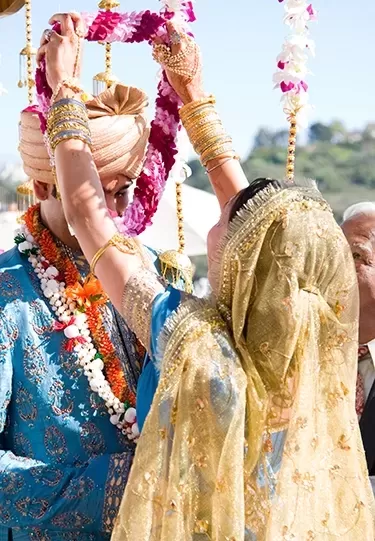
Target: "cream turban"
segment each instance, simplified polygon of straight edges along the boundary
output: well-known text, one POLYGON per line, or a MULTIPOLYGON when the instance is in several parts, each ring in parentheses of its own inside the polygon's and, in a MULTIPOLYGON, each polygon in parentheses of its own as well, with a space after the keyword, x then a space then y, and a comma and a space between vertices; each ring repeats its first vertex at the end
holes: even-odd
MULTIPOLYGON (((123 174, 132 179, 137 177, 141 172, 149 133, 145 112, 148 102, 147 97, 144 92, 136 88, 117 84, 86 103, 88 113, 93 145, 93 157, 100 176, 102 180, 114 178, 119 174, 123 174)), ((19 148, 23 163, 24 171, 30 178, 48 183, 54 183, 53 175, 48 154, 40 127, 38 113, 27 110, 21 113, 20 132, 20 144, 19 148)))

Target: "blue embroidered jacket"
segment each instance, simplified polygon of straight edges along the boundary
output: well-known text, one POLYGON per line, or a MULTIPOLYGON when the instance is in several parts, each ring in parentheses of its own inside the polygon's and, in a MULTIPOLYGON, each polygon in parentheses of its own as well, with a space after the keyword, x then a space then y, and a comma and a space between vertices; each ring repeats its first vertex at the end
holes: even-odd
MULTIPOLYGON (((64 350, 64 334, 52 330, 53 313, 44 299, 36 276, 26 258, 15 248, 0 256, 0 540, 24 541, 28 540, 53 541, 93 541, 110 539, 110 535, 127 479, 134 452, 134 445, 111 424, 104 404, 90 389, 86 378, 76 362, 75 354, 64 350)), ((135 393, 141 368, 141 361, 134 336, 111 305, 105 307, 105 324, 119 357, 122 361, 128 385, 135 393)))

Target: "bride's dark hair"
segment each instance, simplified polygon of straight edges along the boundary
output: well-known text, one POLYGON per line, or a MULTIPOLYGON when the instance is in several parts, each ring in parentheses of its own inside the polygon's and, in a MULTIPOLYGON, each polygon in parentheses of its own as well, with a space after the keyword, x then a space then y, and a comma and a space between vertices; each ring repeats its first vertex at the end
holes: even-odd
POLYGON ((282 186, 279 180, 268 178, 258 178, 251 182, 249 186, 241 191, 236 197, 232 205, 229 218, 229 222, 232 221, 242 207, 258 193, 263 190, 269 186, 272 186, 276 188, 281 188, 282 186))

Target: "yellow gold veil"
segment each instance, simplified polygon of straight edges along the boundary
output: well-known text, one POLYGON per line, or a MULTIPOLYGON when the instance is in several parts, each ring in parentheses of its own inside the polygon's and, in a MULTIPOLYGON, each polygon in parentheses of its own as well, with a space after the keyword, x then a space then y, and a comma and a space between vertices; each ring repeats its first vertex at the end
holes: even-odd
POLYGON ((222 248, 222 263, 219 295, 216 302, 187 300, 169 321, 164 336, 160 383, 140 441, 112 539, 116 541, 257 541, 374 540, 374 502, 368 478, 355 409, 358 303, 355 271, 350 250, 328 206, 314 186, 279 188, 270 187, 259 193, 230 225, 227 238, 222 248), (277 469, 270 467, 275 460, 275 435, 282 438, 277 469))

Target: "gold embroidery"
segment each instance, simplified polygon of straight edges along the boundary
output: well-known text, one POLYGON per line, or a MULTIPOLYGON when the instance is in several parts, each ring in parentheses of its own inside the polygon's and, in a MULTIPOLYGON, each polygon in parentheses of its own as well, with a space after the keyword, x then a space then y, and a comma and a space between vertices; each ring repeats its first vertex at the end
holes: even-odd
POLYGON ((125 319, 127 324, 132 330, 145 348, 149 349, 151 326, 152 303, 158 294, 164 291, 164 288, 156 274, 149 270, 145 269, 139 271, 134 275, 130 279, 125 287, 122 302, 122 314, 125 319))

